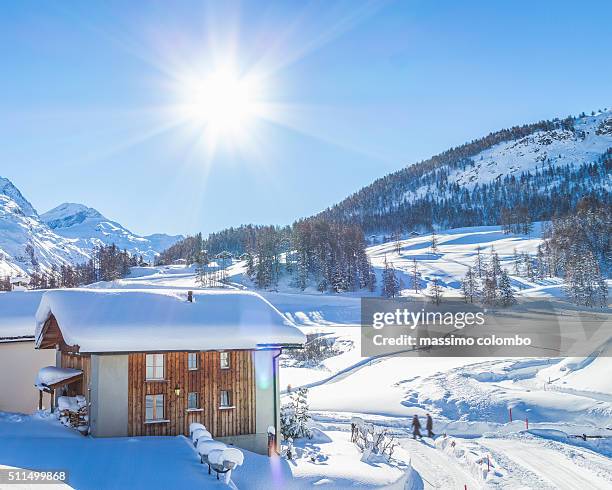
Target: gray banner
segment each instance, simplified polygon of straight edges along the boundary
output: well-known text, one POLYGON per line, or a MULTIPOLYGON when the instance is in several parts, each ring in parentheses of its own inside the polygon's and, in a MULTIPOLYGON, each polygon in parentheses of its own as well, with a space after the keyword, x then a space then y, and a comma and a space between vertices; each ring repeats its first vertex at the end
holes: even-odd
POLYGON ((556 357, 587 356, 602 349, 602 355, 609 355, 610 351, 602 348, 612 337, 612 316, 609 309, 584 309, 565 302, 543 298, 519 299, 517 304, 507 308, 483 306, 464 302, 461 298, 446 299, 437 305, 427 298, 401 298, 395 299, 363 298, 361 302, 361 348, 363 357, 393 354, 408 356, 469 357, 556 357))
POLYGON ((5 467, 0 469, 0 488, 4 488, 9 485, 18 485, 27 487, 38 484, 62 486, 64 485, 68 488, 69 475, 67 470, 37 470, 5 467))

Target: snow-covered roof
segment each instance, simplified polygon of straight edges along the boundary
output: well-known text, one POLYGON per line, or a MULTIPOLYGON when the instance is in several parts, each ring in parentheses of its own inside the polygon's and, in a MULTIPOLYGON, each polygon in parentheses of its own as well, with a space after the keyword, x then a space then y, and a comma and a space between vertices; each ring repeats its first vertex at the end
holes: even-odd
POLYGON ((56 318, 65 342, 70 345, 78 345, 81 352, 113 352, 240 349, 253 349, 276 345, 304 344, 305 335, 266 300, 256 293, 238 290, 217 289, 213 290, 194 291, 194 302, 188 302, 186 291, 168 290, 144 290, 72 289, 49 291, 44 294, 36 316, 36 346, 42 341, 42 327, 51 314, 56 318))
POLYGON ((78 369, 68 368, 61 368, 53 366, 48 366, 40 369, 35 382, 35 386, 41 389, 48 387, 82 374, 82 371, 78 369))
POLYGON ((42 291, 21 291, 19 292, 0 292, 0 342, 27 337, 33 338, 35 329, 35 315, 42 296, 42 291))

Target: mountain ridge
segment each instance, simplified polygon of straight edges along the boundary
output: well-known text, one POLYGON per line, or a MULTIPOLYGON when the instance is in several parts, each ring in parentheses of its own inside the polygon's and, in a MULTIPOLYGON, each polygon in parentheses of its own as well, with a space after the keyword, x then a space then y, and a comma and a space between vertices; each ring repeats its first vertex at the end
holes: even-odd
POLYGON ((594 190, 596 197, 608 200, 612 181, 609 172, 612 144, 612 111, 606 109, 601 112, 539 122, 497 131, 441 153, 426 160, 409 165, 378 179, 312 217, 358 224, 367 232, 389 232, 419 228, 429 229, 433 226, 448 228, 462 226, 499 224, 501 220, 501 207, 530 206, 534 219, 547 219, 575 203, 556 207, 552 194, 572 191, 571 201, 594 190), (550 213, 542 209, 545 205, 550 205, 550 213), (508 189, 515 193, 518 189, 519 195, 506 193, 508 189))
POLYGON ((58 268, 63 265, 83 263, 90 259, 94 247, 113 244, 133 255, 141 255, 146 261, 152 261, 162 251, 184 237, 159 233, 145 236, 135 234, 117 222, 109 219, 95 209, 79 203, 63 203, 49 211, 40 215, 14 184, 7 178, 0 177, 0 276, 26 274, 38 270, 49 271, 54 267, 58 268))

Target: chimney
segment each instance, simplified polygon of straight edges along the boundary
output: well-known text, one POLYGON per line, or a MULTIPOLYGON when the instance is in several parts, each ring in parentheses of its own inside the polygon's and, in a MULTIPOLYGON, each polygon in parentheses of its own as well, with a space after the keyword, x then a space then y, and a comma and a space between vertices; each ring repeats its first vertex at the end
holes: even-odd
POLYGON ((193 302, 193 290, 192 292, 191 290, 187 292, 187 301, 189 302, 193 302))

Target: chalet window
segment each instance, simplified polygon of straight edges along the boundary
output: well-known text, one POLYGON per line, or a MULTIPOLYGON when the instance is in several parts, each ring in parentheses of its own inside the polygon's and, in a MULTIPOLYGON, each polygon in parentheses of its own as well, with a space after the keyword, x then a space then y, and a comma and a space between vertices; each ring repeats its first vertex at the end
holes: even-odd
POLYGON ((197 370, 198 368, 198 353, 188 353, 188 369, 191 370, 197 370))
POLYGON ((223 369, 229 369, 230 367, 230 361, 229 352, 221 352, 220 355, 220 368, 223 369))
POLYGON ((188 409, 198 409, 199 407, 199 394, 196 392, 189 392, 188 395, 188 409))
POLYGON ((156 395, 146 395, 146 421, 156 421, 164 419, 164 394, 158 394, 156 395))
POLYGON ((226 390, 222 390, 220 393, 220 407, 222 408, 226 408, 231 407, 231 399, 230 392, 226 390))
POLYGON ((146 380, 164 380, 164 354, 146 354, 146 380))

